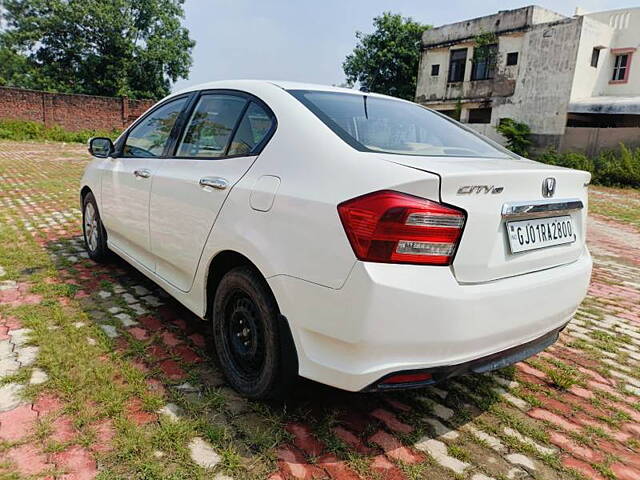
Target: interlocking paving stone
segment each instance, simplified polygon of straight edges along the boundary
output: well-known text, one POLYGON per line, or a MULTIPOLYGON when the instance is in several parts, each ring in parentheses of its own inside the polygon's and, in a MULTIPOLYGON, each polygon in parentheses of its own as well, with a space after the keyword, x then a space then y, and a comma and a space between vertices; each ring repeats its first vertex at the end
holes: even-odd
POLYGON ((5 412, 13 409, 19 406, 23 401, 21 397, 22 390, 24 389, 23 385, 15 383, 8 383, 0 386, 0 412, 5 412))
POLYGON ((427 452, 433 457, 435 461, 443 467, 453 470, 456 474, 463 474, 465 470, 469 468, 469 464, 461 461, 449 455, 448 453, 446 444, 434 439, 427 438, 427 439, 420 440, 415 444, 415 448, 422 451, 427 452))
POLYGON ((17 359, 21 366, 28 366, 35 362, 40 347, 34 346, 27 346, 25 347, 16 347, 15 351, 17 355, 17 359))
POLYGON ((213 468, 220 463, 221 459, 220 455, 216 452, 210 444, 200 437, 194 437, 190 442, 188 446, 192 460, 198 465, 204 468, 213 468))
POLYGON ((46 372, 38 368, 33 368, 32 373, 30 378, 29 383, 33 385, 38 385, 44 383, 48 380, 48 376, 46 372))
POLYGON ((105 332, 108 337, 112 338, 116 338, 118 335, 118 333, 115 327, 111 325, 105 324, 101 324, 100 327, 105 332))
POLYGON ((166 416, 169 420, 173 421, 177 421, 182 417, 184 413, 180 407, 172 403, 165 404, 159 411, 158 409, 158 414, 166 416))

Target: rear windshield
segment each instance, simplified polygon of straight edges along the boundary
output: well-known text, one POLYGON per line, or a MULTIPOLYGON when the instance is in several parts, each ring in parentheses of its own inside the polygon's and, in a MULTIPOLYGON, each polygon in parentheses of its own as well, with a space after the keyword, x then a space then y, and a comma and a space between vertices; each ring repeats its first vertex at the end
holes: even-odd
POLYGON ((421 156, 446 156, 465 157, 508 158, 512 157, 509 153, 494 146, 477 135, 459 126, 454 122, 439 114, 413 103, 364 95, 332 92, 301 90, 288 91, 307 107, 341 138, 358 150, 421 156))

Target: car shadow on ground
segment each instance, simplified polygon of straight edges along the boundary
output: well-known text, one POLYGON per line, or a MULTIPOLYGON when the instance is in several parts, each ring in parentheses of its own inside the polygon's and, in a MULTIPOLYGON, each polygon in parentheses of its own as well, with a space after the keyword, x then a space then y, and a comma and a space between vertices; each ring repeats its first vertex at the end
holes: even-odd
MULTIPOLYGON (((87 258, 80 237, 67 237, 47 244, 46 248, 55 256, 61 277, 73 290, 89 320, 96 324, 109 339, 112 349, 147 372, 150 387, 161 393, 168 402, 180 405, 198 421, 205 419, 220 428, 237 441, 240 453, 246 460, 263 453, 266 447, 279 449, 277 455, 279 462, 307 465, 307 459, 327 449, 343 458, 354 453, 370 462, 383 454, 409 464, 422 462, 428 457, 414 448, 417 443, 440 437, 457 437, 465 425, 485 413, 500 398, 495 393, 495 381, 486 375, 473 375, 444 382, 438 386, 406 391, 377 393, 351 393, 301 378, 287 401, 246 401, 228 387, 215 361, 210 324, 201 320, 133 267, 115 255, 105 264, 97 264, 87 258)), ((508 383, 513 372, 505 371, 499 381, 508 383)), ((386 463, 383 468, 397 468, 386 463)))

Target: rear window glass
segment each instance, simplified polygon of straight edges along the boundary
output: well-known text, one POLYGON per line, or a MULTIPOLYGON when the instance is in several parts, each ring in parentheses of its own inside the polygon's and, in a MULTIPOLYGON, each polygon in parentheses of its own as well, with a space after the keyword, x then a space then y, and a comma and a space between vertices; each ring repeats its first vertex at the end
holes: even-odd
POLYGON ((363 95, 345 93, 301 90, 288 91, 306 106, 340 137, 358 150, 421 156, 445 156, 499 158, 513 158, 510 154, 434 112, 412 103, 363 95))

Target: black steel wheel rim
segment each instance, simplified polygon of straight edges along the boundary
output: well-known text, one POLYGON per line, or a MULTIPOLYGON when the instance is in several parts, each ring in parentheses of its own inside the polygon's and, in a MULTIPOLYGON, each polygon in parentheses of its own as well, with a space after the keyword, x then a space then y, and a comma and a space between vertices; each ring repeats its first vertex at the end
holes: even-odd
POLYGON ((255 380, 261 373, 266 358, 264 332, 259 311, 255 303, 245 292, 238 290, 228 296, 224 306, 225 343, 232 362, 235 368, 245 380, 255 380))

